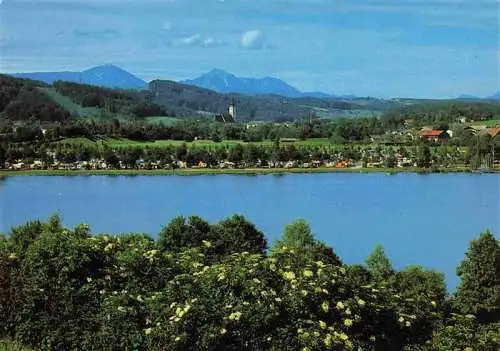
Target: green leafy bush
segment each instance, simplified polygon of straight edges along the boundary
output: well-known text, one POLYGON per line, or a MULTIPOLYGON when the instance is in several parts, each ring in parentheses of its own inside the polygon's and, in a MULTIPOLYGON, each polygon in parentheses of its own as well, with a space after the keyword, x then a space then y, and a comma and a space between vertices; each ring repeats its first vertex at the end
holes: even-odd
MULTIPOLYGON (((146 235, 133 233, 116 236, 103 235, 92 236, 87 225, 79 225, 73 231, 62 227, 59 217, 53 217, 47 222, 31 222, 13 229, 7 238, 0 236, 0 337, 14 340, 35 349, 58 350, 243 350, 456 350, 497 350, 499 345, 499 320, 485 320, 452 309, 455 305, 461 308, 467 281, 460 287, 455 301, 449 302, 442 274, 415 266, 395 271, 380 246, 369 259, 366 266, 349 266, 342 263, 332 250, 314 239, 306 222, 300 221, 287 226, 282 240, 276 242, 270 255, 265 252, 266 242, 262 233, 242 216, 234 216, 213 225, 198 217, 176 218, 161 232, 158 242, 146 235)), ((473 241, 472 250, 467 256, 467 267, 475 267, 477 260, 477 243, 473 241)), ((487 286, 498 277, 493 272, 476 287, 487 286)), ((480 245, 486 252, 496 247, 488 236, 485 245, 480 245)), ((466 305, 475 308, 475 302, 469 299, 466 305)))

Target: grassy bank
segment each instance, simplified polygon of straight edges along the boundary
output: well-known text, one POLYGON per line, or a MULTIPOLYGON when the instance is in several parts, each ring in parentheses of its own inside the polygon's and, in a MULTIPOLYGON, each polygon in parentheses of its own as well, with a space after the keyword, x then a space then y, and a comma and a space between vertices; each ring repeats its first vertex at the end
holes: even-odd
MULTIPOLYGON (((281 175, 293 173, 387 173, 391 174, 400 173, 445 173, 468 172, 473 172, 471 169, 463 167, 454 167, 456 168, 435 169, 413 168, 335 168, 293 168, 287 169, 261 168, 239 169, 183 169, 169 170, 165 169, 153 170, 24 170, 16 171, 6 170, 0 171, 0 177, 19 176, 61 176, 94 175, 108 175, 123 176, 146 175, 209 175, 231 174, 234 175, 263 175, 267 174, 276 175, 281 175)), ((500 173, 500 167, 486 171, 488 173, 500 173)))

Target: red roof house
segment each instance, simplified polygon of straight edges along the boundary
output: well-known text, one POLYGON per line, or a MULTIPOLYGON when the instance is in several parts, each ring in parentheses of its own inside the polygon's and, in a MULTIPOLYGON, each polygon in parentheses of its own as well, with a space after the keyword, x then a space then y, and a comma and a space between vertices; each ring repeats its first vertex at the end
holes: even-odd
POLYGON ((446 131, 442 130, 437 130, 432 129, 428 130, 421 130, 420 133, 420 137, 424 139, 437 141, 438 140, 449 139, 450 136, 446 131))
POLYGON ((493 138, 497 136, 498 135, 500 135, 500 126, 496 127, 490 128, 488 128, 488 134, 493 138))

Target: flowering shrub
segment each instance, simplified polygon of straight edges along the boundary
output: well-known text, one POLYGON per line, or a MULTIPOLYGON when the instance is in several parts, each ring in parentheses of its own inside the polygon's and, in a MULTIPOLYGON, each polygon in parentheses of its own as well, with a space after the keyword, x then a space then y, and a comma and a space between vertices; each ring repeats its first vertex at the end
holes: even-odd
POLYGON ((0 315, 2 319, 0 338, 7 337, 38 349, 63 350, 117 349, 126 350, 256 349, 327 350, 452 350, 458 347, 491 350, 498 346, 499 324, 479 325, 473 315, 447 317, 443 276, 417 268, 406 269, 384 280, 374 279, 372 273, 361 266, 346 266, 332 255, 330 248, 323 258, 318 251, 302 255, 308 247, 315 249, 321 244, 312 240, 312 245, 276 245, 270 255, 264 253, 258 230, 240 217, 234 217, 213 227, 200 219, 189 221, 177 220, 157 242, 146 235, 137 234, 92 236, 88 227, 82 224, 73 230, 63 228, 55 217, 47 223, 36 222, 13 229, 15 235, 0 239, 0 315), (223 251, 224 243, 237 231, 248 233, 239 237, 251 244, 239 250, 232 244, 223 251), (165 244, 181 238, 175 227, 192 236, 188 244, 180 243, 174 251, 165 244), (186 230, 185 225, 197 227, 186 230))

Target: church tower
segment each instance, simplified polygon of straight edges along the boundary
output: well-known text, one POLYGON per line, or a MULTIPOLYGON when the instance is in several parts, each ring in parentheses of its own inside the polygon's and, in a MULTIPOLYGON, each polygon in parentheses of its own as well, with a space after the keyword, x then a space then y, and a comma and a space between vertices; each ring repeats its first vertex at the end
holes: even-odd
POLYGON ((231 100, 228 111, 229 115, 233 120, 234 121, 236 121, 236 108, 234 98, 234 96, 231 100))

